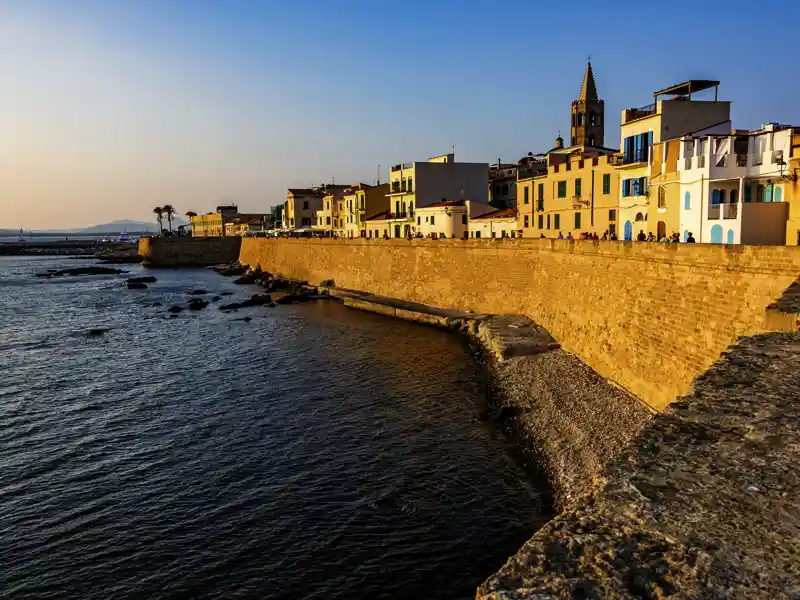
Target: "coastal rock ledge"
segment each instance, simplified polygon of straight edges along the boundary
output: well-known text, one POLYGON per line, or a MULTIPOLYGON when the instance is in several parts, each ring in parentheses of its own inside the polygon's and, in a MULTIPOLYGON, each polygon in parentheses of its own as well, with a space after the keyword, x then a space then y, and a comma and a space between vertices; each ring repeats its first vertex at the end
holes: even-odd
POLYGON ((738 340, 709 371, 696 379, 692 392, 658 415, 601 471, 591 490, 568 504, 566 510, 542 527, 505 566, 477 589, 477 600, 505 600, 565 598, 800 598, 800 333, 768 333, 738 340))

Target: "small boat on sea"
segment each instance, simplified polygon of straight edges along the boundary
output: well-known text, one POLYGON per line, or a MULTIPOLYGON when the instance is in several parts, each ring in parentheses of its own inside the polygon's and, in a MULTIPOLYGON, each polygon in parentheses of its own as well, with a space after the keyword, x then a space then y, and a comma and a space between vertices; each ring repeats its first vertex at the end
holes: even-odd
POLYGON ((117 240, 120 243, 129 244, 133 244, 137 242, 139 238, 132 236, 128 235, 126 231, 120 234, 117 240))

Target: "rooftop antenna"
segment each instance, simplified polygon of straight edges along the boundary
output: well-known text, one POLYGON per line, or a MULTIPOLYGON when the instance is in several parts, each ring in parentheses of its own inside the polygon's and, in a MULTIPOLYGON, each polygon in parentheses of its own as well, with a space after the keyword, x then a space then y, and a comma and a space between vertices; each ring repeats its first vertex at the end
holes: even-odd
POLYGON ((376 186, 379 186, 380 184, 380 164, 378 164, 377 169, 376 186))

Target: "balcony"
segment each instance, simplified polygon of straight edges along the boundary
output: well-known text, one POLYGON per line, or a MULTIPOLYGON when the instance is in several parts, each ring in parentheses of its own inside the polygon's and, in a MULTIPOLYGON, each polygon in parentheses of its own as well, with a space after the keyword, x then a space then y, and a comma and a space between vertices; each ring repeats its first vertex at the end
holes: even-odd
POLYGON ((635 120, 655 114, 656 110, 656 104, 651 104, 643 107, 627 109, 625 111, 623 125, 635 120))
POLYGON ((413 185, 409 186, 403 185, 392 186, 392 187, 387 195, 406 194, 410 194, 414 193, 413 190, 413 185))
POLYGON ((747 167, 748 165, 748 158, 747 154, 736 154, 736 166, 739 167, 747 167))
POLYGON ((649 156, 649 148, 641 148, 629 153, 623 155, 622 164, 632 164, 639 163, 648 162, 649 156))
POLYGON ((719 220, 721 211, 721 205, 718 204, 709 206, 708 215, 708 220, 719 220))
POLYGON ((750 164, 754 166, 759 166, 763 164, 763 157, 761 153, 754 153, 750 154, 750 164))
POLYGON ((412 162, 407 162, 409 163, 399 164, 391 167, 391 172, 400 171, 400 170, 413 168, 414 163, 412 162))
POLYGON ((402 212, 392 212, 388 213, 386 219, 389 220, 404 220, 408 219, 413 218, 413 213, 404 211, 402 212))
POLYGON ((738 203, 734 203, 730 204, 726 204, 722 205, 722 219, 736 219, 738 216, 738 203))

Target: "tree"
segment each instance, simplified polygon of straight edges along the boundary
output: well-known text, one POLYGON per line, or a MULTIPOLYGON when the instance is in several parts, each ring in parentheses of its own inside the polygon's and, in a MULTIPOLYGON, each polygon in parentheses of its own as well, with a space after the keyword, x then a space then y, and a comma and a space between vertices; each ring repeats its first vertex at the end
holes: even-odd
POLYGON ((191 219, 192 217, 196 217, 197 215, 197 213, 193 211, 190 210, 185 213, 185 217, 186 216, 191 219))
POLYGON ((164 211, 162 207, 157 206, 153 210, 153 212, 156 216, 159 228, 159 236, 163 230, 163 223, 164 211))
POLYGON ((166 216, 169 226, 169 230, 172 234, 172 220, 173 216, 177 215, 176 209, 172 205, 168 204, 162 207, 161 209, 166 216))

